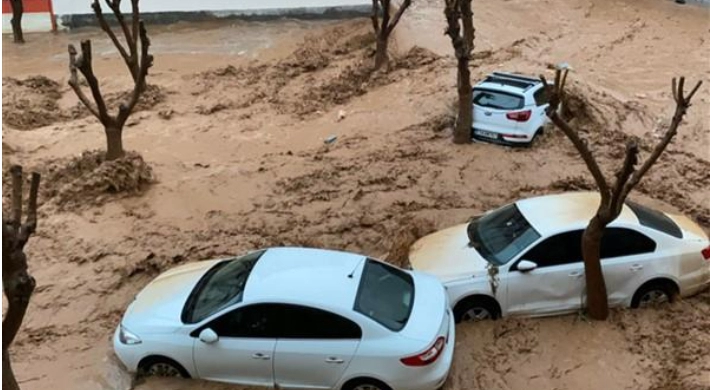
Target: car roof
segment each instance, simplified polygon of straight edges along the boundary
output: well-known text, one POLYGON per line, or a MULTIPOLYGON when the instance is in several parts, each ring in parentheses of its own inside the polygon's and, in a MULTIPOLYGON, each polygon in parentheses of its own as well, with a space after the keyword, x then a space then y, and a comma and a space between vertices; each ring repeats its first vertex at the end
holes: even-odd
POLYGON ((244 291, 243 302, 256 301, 287 302, 309 304, 318 307, 331 307, 352 310, 366 256, 357 254, 332 250, 289 247, 281 248, 270 248, 260 257, 250 274, 244 291), (347 276, 354 273, 353 277, 347 276))
MULTIPOLYGON (((572 229, 584 228, 597 211, 600 200, 599 192, 569 192, 566 193, 536 197, 520 200, 515 203, 519 210, 531 225, 543 236, 547 236, 572 229)), ((630 208, 624 204, 620 215, 612 224, 622 223, 639 225, 639 220, 630 208)))
POLYGON ((484 88, 492 90, 510 93, 518 95, 536 91, 542 84, 541 80, 539 80, 526 76, 509 73, 493 72, 475 86, 475 88, 484 88))

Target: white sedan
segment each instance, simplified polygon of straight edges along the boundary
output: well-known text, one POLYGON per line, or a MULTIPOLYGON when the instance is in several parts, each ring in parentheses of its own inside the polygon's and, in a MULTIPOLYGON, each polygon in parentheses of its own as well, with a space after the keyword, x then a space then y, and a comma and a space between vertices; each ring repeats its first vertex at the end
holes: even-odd
MULTIPOLYGON (((444 283, 457 321, 472 321, 511 315, 540 316, 573 312, 582 308, 585 297, 584 268, 581 251, 581 237, 584 229, 598 207, 599 197, 598 193, 579 192, 545 196, 521 200, 475 218, 469 223, 446 229, 422 238, 412 246, 409 258, 412 268, 434 274, 444 283)), ((710 285, 710 243, 704 231, 687 217, 662 213, 630 201, 625 204, 619 217, 608 226, 603 236, 601 249, 602 265, 610 306, 624 306, 637 307, 694 294, 710 285)))
POLYGON ((267 386, 274 388, 329 388, 349 390, 436 389, 444 383, 451 365, 454 346, 454 321, 443 286, 434 277, 400 269, 361 255, 327 250, 296 248, 273 248, 254 252, 237 258, 198 262, 181 266, 161 274, 142 290, 128 308, 114 336, 114 351, 130 371, 141 371, 152 375, 189 377, 247 385, 267 386))

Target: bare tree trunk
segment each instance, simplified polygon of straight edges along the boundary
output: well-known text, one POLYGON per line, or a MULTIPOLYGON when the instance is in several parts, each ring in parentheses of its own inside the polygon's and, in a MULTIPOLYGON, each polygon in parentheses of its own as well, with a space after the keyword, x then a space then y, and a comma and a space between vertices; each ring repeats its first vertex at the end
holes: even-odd
POLYGON ((9 357, 8 349, 3 347, 2 354, 2 390, 20 390, 19 386, 12 370, 11 363, 9 357))
POLYGON ((600 260, 600 252, 601 242, 605 226, 598 216, 593 217, 583 234, 581 243, 585 269, 586 293, 586 300, 589 316, 594 319, 606 319, 609 313, 606 287, 600 260))
POLYGON ((388 59, 388 52, 387 54, 388 46, 388 38, 385 34, 387 33, 383 31, 377 36, 376 45, 375 64, 374 67, 375 71, 379 69, 387 63, 388 59))
POLYGON ((469 143, 471 138, 472 114, 472 93, 470 77, 469 61, 467 57, 458 58, 458 75, 457 79, 458 83, 458 120, 454 132, 454 137, 453 142, 456 144, 462 144, 469 143))
POLYGON ((117 159, 123 157, 125 153, 123 148, 122 139, 122 129, 120 128, 107 127, 105 128, 107 143, 107 147, 106 160, 108 161, 117 159))
POLYGON ((12 15, 11 24, 13 32, 14 42, 17 43, 24 43, 23 33, 21 24, 21 20, 23 15, 23 7, 22 0, 10 0, 10 4, 12 9, 12 15))

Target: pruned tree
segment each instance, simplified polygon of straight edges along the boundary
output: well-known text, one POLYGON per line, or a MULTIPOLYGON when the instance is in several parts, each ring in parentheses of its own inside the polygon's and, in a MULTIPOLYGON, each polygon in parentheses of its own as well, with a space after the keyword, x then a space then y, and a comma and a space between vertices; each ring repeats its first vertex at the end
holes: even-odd
POLYGON ((12 183, 11 214, 9 218, 3 215, 2 224, 2 277, 4 293, 8 303, 7 311, 2 322, 2 390, 20 390, 12 369, 8 349, 15 338, 23 321, 30 299, 35 287, 35 280, 28 272, 27 257, 24 248, 30 237, 35 231, 37 224, 37 199, 40 181, 40 173, 33 172, 30 186, 27 216, 22 224, 22 187, 23 179, 21 166, 15 165, 10 168, 12 183))
POLYGON ((116 115, 109 114, 107 106, 100 89, 99 82, 93 70, 91 40, 85 40, 81 42, 81 52, 79 56, 76 49, 71 43, 68 48, 70 75, 69 84, 84 105, 104 126, 107 142, 106 160, 112 160, 122 157, 125 153, 123 148, 122 137, 123 127, 139 100, 146 87, 146 78, 149 69, 153 63, 153 57, 149 52, 150 41, 147 35, 144 23, 140 19, 139 0, 131 0, 132 12, 131 26, 129 26, 120 9, 121 0, 105 0, 106 4, 112 10, 116 20, 122 31, 128 48, 123 45, 105 18, 98 0, 94 0, 92 8, 101 28, 105 31, 119 52, 130 72, 134 82, 134 87, 127 100, 120 104, 116 115), (88 84, 93 100, 93 104, 81 88, 78 75, 80 72, 88 84))
POLYGON ((698 82, 686 96, 684 89, 685 80, 682 76, 677 83, 674 77, 672 83, 672 93, 675 103, 675 111, 671 122, 664 135, 640 167, 636 167, 639 160, 639 146, 636 138, 627 141, 623 163, 616 173, 613 182, 606 178, 585 140, 581 138, 579 132, 570 125, 558 112, 558 108, 565 99, 565 87, 568 71, 557 69, 554 85, 548 85, 543 75, 541 78, 550 93, 550 103, 547 114, 551 121, 567 136, 579 153, 593 177, 601 196, 598 209, 583 233, 581 245, 585 271, 587 306, 588 315, 593 319, 602 320, 608 318, 608 305, 606 288, 600 260, 601 242, 606 226, 618 217, 630 192, 657 161, 675 135, 691 103, 692 98, 703 82, 698 82))
POLYGON ((471 138, 472 114, 472 90, 469 65, 471 54, 474 48, 475 29, 473 23, 473 14, 471 6, 471 0, 445 0, 445 15, 447 22, 445 33, 451 40, 457 62, 457 77, 458 111, 453 140, 457 144, 469 143, 471 138))
POLYGON ((12 11, 11 25, 13 33, 13 39, 15 43, 24 43, 24 40, 21 22, 24 10, 22 0, 9 0, 12 11))
POLYGON ((390 35, 400 20, 403 14, 411 4, 411 0, 403 0, 397 9, 392 13, 391 0, 372 0, 372 12, 371 17, 374 30, 376 37, 376 49, 374 70, 380 69, 388 60, 388 44, 390 35), (381 20, 378 16, 381 10, 382 15, 381 20))

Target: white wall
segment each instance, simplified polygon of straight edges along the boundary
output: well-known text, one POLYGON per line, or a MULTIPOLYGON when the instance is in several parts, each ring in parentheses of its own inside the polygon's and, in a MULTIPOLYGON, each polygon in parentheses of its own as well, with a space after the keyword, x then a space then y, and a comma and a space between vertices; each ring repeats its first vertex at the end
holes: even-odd
MULTIPOLYGON (((140 2, 141 12, 193 11, 234 11, 293 8, 323 8, 345 6, 358 6, 371 4, 371 0, 198 0, 144 0, 140 2)), ((93 13, 90 6, 92 0, 53 0, 54 13, 58 15, 85 14, 93 13)), ((130 11, 130 0, 124 0, 121 5, 124 11, 130 11)))

